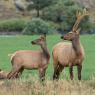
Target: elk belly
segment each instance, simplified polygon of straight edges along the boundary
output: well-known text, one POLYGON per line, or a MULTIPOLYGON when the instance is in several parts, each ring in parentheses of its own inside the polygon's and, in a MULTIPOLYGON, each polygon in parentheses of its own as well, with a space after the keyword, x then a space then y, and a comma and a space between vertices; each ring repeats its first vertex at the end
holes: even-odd
POLYGON ((24 60, 23 58, 23 67, 27 69, 34 69, 38 68, 41 62, 39 55, 38 57, 32 56, 33 57, 26 56, 24 60))

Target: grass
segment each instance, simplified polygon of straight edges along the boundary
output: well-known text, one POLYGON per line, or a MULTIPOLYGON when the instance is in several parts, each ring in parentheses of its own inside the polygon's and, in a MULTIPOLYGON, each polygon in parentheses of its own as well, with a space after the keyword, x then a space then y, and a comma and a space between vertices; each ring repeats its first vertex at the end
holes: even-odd
MULTIPOLYGON (((35 39, 39 37, 37 36, 0 36, 0 68, 4 70, 9 71, 11 70, 11 66, 10 59, 8 56, 8 54, 12 53, 18 50, 36 50, 40 49, 40 47, 35 45, 36 46, 31 45, 30 41, 34 40, 35 39)), ((94 67, 95 61, 94 62, 95 56, 95 35, 82 35, 81 37, 81 41, 84 47, 85 51, 85 59, 83 63, 82 78, 82 80, 88 80, 94 77, 95 75, 95 65, 94 67)), ((47 37, 48 43, 48 47, 50 51, 51 54, 52 50, 52 49, 55 44, 61 41, 60 36, 61 35, 50 35, 47 37)), ((30 70, 25 70, 23 73, 22 78, 32 77, 37 76, 37 79, 38 77, 37 73, 38 75, 37 69, 36 71, 30 70)), ((48 79, 52 79, 53 72, 53 68, 52 55, 51 58, 48 69, 47 68, 46 77, 48 79)), ((65 68, 61 75, 60 79, 69 79, 69 72, 68 68, 65 68)), ((75 66, 74 71, 75 81, 77 78, 77 73, 76 68, 75 66)))
MULTIPOLYGON (((43 83, 39 82, 37 73, 37 69, 36 71, 30 70, 25 70, 21 78, 17 80, 0 80, 0 95, 95 95, 95 68, 94 64, 95 54, 95 35, 82 35, 81 37, 81 41, 84 47, 85 51, 85 59, 83 63, 82 77, 82 81, 78 81, 77 79, 77 75, 76 66, 74 69, 74 73, 75 79, 72 81, 69 80, 69 71, 66 67, 61 75, 59 82, 51 81, 52 79, 53 72, 53 68, 52 55, 50 61, 49 66, 46 73, 46 81, 43 83)), ((12 53, 18 50, 36 50, 40 49, 40 47, 35 45, 36 46, 31 45, 30 41, 34 40, 35 39, 39 37, 37 36, 0 36, 0 68, 4 70, 9 71, 11 70, 11 66, 10 59, 8 56, 8 54, 12 53)), ((55 44, 61 41, 59 35, 50 35, 48 36, 47 37, 48 43, 48 47, 50 51, 50 53, 52 53, 52 49, 55 44)))
POLYGON ((6 81, 0 85, 0 95, 95 95, 95 85, 91 85, 94 84, 95 84, 95 80, 93 81, 85 81, 87 82, 83 81, 79 82, 80 81, 68 81, 64 80, 64 81, 61 80, 57 82, 49 81, 47 81, 44 83, 43 84, 38 81, 34 81, 36 80, 32 78, 30 81, 30 79, 26 81, 24 80, 12 80, 6 81))

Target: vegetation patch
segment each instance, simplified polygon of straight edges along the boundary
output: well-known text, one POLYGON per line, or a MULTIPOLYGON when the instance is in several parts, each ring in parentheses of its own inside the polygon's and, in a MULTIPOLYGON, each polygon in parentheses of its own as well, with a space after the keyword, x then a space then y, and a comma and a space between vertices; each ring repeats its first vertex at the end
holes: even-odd
POLYGON ((3 31, 8 32, 14 32, 12 31, 16 32, 14 31, 22 32, 22 31, 26 25, 28 21, 20 19, 10 19, 12 20, 8 20, 0 21, 0 32, 5 32, 3 31))
POLYGON ((23 34, 31 35, 30 34, 32 35, 35 34, 44 34, 42 33, 51 34, 56 33, 56 30, 52 24, 43 20, 39 18, 33 18, 26 26, 24 30, 23 29, 23 34))
POLYGON ((85 81, 72 81, 68 80, 70 81, 63 80, 65 81, 61 80, 60 80, 57 82, 52 81, 48 80, 43 83, 39 82, 40 81, 33 79, 35 78, 30 78, 32 79, 24 80, 23 79, 17 80, 9 80, 9 81, 7 80, 0 82, 1 83, 0 86, 0 95, 7 95, 5 94, 10 95, 95 95, 95 88, 92 87, 94 86, 90 86, 90 84, 94 83, 90 81, 92 80, 87 81, 83 82, 85 81))

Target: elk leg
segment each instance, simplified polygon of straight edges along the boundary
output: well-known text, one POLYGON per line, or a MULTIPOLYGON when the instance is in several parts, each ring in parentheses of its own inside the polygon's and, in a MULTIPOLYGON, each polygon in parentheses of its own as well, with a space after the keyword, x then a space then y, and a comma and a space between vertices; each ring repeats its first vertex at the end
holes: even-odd
POLYGON ((13 67, 13 68, 10 73, 9 73, 7 77, 8 79, 13 78, 15 77, 15 79, 17 75, 21 67, 21 66, 17 67, 13 67))
POLYGON ((8 80, 9 79, 17 78, 18 74, 18 70, 14 70, 10 72, 8 76, 8 80))
POLYGON ((23 71, 23 68, 19 67, 18 68, 14 74, 13 74, 11 78, 19 78, 23 71))
POLYGON ((70 79, 73 80, 73 66, 71 66, 69 67, 70 79))
POLYGON ((19 78, 21 76, 24 69, 25 68, 21 68, 16 75, 16 78, 19 78))
POLYGON ((39 70, 39 76, 41 81, 44 81, 45 80, 45 76, 46 68, 45 69, 41 68, 39 70))
POLYGON ((8 79, 10 79, 12 75, 17 71, 13 69, 11 71, 7 76, 8 79))
POLYGON ((57 74, 58 76, 57 71, 58 73, 57 68, 58 68, 57 65, 54 69, 53 80, 57 79, 57 74))
POLYGON ((20 70, 16 71, 12 77, 13 78, 19 78, 22 73, 22 69, 18 69, 20 70))
POLYGON ((58 80, 61 72, 62 72, 62 71, 64 67, 62 65, 58 64, 56 68, 54 69, 53 80, 56 80, 54 79, 58 80))
POLYGON ((78 71, 78 80, 81 80, 81 75, 82 65, 78 65, 77 67, 78 71))
POLYGON ((20 71, 16 71, 12 76, 11 78, 14 79, 14 78, 18 78, 18 72, 20 71))

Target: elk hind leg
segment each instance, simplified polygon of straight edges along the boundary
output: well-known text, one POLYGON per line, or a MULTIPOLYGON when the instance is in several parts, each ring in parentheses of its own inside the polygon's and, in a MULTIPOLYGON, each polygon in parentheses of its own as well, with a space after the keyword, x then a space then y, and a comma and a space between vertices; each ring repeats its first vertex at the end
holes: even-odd
POLYGON ((16 78, 16 77, 18 73, 21 68, 21 66, 15 66, 17 67, 13 67, 11 71, 8 75, 7 77, 8 79, 15 78, 16 78))
POLYGON ((19 78, 21 76, 24 69, 25 68, 21 68, 18 73, 17 72, 16 78, 19 78))

